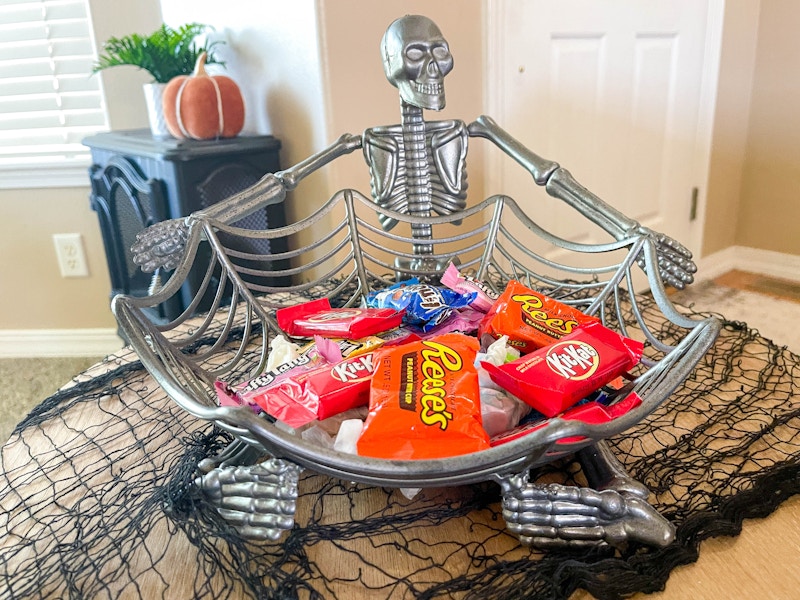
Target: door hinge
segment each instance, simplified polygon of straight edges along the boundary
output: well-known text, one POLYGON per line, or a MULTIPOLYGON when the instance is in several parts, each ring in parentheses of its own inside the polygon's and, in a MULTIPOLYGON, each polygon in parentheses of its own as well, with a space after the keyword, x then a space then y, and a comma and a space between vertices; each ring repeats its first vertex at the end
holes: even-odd
POLYGON ((694 221, 697 217, 698 199, 699 190, 697 187, 693 187, 692 189, 690 209, 690 213, 689 217, 690 221, 694 221))

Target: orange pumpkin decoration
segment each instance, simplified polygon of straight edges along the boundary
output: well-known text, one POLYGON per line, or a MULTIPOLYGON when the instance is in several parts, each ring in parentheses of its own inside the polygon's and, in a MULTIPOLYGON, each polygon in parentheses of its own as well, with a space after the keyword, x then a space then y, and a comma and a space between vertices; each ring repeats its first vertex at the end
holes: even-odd
POLYGON ((210 75, 205 71, 206 54, 204 51, 198 58, 192 75, 181 75, 170 80, 165 87, 162 99, 165 119, 169 132, 178 139, 190 138, 200 140, 234 137, 242 130, 244 123, 245 107, 241 92, 237 84, 229 77, 222 75, 210 75))

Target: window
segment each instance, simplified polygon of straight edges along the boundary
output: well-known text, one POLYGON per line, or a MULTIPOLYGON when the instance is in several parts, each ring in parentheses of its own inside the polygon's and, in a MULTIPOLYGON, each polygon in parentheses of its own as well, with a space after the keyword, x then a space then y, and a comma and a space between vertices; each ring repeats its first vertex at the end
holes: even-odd
POLYGON ((109 129, 99 78, 90 74, 96 53, 87 0, 0 0, 0 139, 0 187, 42 187, 86 185, 90 151, 80 143, 85 136, 109 129))

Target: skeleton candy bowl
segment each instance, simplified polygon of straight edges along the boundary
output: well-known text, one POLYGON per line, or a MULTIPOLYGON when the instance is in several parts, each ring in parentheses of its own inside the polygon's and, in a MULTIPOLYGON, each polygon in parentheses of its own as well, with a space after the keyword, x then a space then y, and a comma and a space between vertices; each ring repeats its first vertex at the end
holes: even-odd
POLYGON ((427 488, 496 481, 507 526, 523 543, 543 547, 636 542, 661 546, 673 540, 674 527, 646 502, 650 491, 627 474, 605 438, 622 435, 655 411, 686 378, 717 337, 720 324, 714 319, 692 320, 673 308, 664 285, 682 288, 693 280, 692 255, 676 241, 639 225, 581 186, 565 168, 528 150, 485 115, 472 122, 425 120, 425 112, 445 107, 445 79, 455 65, 447 42, 436 24, 423 16, 405 16, 390 24, 380 44, 385 76, 400 94, 400 122, 341 137, 328 148, 218 204, 181 219, 159 222, 139 233, 133 261, 165 282, 144 299, 117 295, 112 306, 120 326, 150 373, 182 409, 231 433, 233 441, 220 455, 200 461, 195 482, 243 537, 275 539, 292 526, 300 472, 306 469, 346 481, 392 488, 427 488), (467 206, 467 151, 472 142, 507 155, 533 177, 531 187, 561 201, 609 236, 604 244, 577 244, 552 234, 528 216, 537 213, 536 199, 496 195, 467 206), (254 230, 246 226, 247 215, 302 192, 301 180, 340 156, 362 151, 371 177, 371 198, 353 189, 340 190, 328 199, 302 199, 306 205, 320 204, 312 215, 276 229, 254 230), (545 415, 500 385, 542 354, 539 372, 582 381, 574 399, 549 390, 554 416, 545 415), (198 268, 206 274, 190 311, 168 324, 151 318, 153 308, 181 291, 181 283, 198 268), (571 456, 580 462, 586 485, 540 484, 535 480, 537 467, 571 456), (366 437, 347 451, 311 439, 310 430, 338 418, 366 437), (460 301, 428 332, 407 321, 415 301, 425 311, 445 297, 443 280, 460 301), (364 454, 377 422, 403 454, 387 457, 364 454), (299 308, 305 321, 324 328, 293 335, 279 325, 278 311, 299 308), (357 339, 346 339, 350 319, 377 316, 392 324, 357 339), (549 332, 534 348, 514 346, 523 327, 549 332), (605 370, 606 351, 620 357, 618 370, 587 387, 585 378, 605 370), (390 287, 391 308, 367 308, 367 299, 390 287), (288 238, 290 251, 265 255, 264 240, 288 238), (333 397, 345 400, 346 412, 328 418, 333 397), (648 282, 648 301, 635 292, 633 278, 648 282), (325 337, 324 326, 345 324, 344 334, 325 337), (400 417, 379 416, 378 398, 400 417), (499 365, 482 367, 491 353, 499 354, 499 365), (280 421, 283 414, 293 414, 296 430, 280 421), (193 316, 202 298, 212 308, 193 316), (430 443, 446 429, 449 442, 430 443), (595 350, 599 339, 614 350, 595 350))

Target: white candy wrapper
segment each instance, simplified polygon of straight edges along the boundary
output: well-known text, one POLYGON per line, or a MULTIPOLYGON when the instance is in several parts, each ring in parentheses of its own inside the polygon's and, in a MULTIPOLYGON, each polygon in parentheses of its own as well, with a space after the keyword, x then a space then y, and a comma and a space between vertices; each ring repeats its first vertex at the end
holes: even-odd
POLYGON ((479 353, 475 363, 479 365, 478 361, 487 362, 498 366, 517 359, 520 357, 520 352, 516 348, 508 346, 508 335, 503 335, 488 346, 485 353, 479 353))
POLYGON ((400 491, 404 497, 405 497, 409 500, 413 500, 421 491, 422 488, 400 488, 400 491))
POLYGON ((481 362, 488 362, 496 366, 500 366, 510 361, 516 360, 520 355, 518 350, 507 345, 508 336, 503 335, 487 347, 486 352, 477 354, 475 362, 479 377, 481 412, 483 427, 490 437, 507 431, 517 426, 522 418, 532 410, 529 405, 513 396, 495 383, 485 369, 481 367, 481 362))
POLYGON ((503 433, 517 426, 522 418, 526 416, 532 410, 529 405, 502 390, 487 388, 481 388, 480 395, 482 422, 484 429, 490 437, 503 433))
POLYGON ((297 428, 292 427, 277 419, 273 424, 276 428, 292 435, 296 435, 300 434, 305 427, 297 428))
POLYGON ((366 418, 368 413, 368 407, 364 406, 347 410, 332 416, 326 419, 317 422, 317 426, 321 428, 330 435, 332 439, 337 435, 342 423, 346 420, 359 420, 363 422, 366 418))
POLYGON ((342 452, 353 454, 357 454, 357 443, 358 439, 361 434, 363 426, 363 421, 359 419, 347 419, 342 422, 333 444, 333 449, 342 452))
POLYGON ((319 426, 314 425, 305 429, 301 432, 301 438, 306 441, 310 442, 329 449, 333 448, 334 444, 334 439, 319 426))
POLYGON ((274 426, 283 431, 301 437, 303 440, 325 448, 356 454, 355 446, 367 413, 367 407, 362 407, 355 409, 350 409, 322 421, 316 421, 295 429, 279 420, 275 421, 274 426), (344 429, 344 433, 341 433, 344 425, 349 423, 344 429), (334 446, 338 440, 339 446, 334 446))
POLYGON ((281 365, 297 359, 300 355, 300 346, 289 341, 282 335, 277 335, 270 341, 270 352, 267 358, 266 371, 272 371, 281 365))

